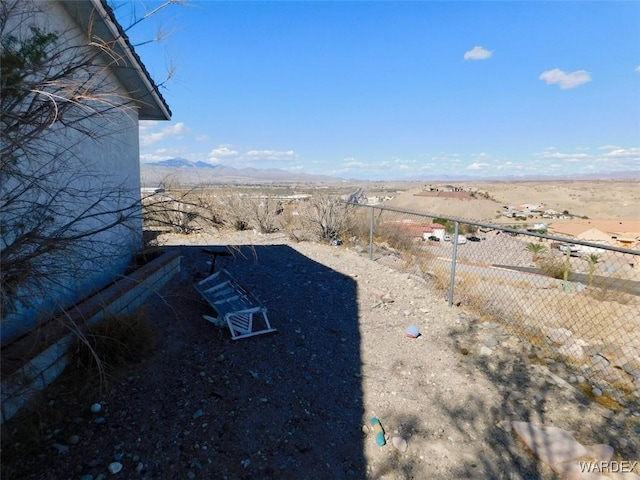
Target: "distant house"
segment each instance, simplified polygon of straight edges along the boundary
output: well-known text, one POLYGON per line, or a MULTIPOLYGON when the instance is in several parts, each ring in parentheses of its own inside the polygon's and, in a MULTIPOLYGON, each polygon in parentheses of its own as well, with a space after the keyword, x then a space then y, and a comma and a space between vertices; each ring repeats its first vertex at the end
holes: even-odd
POLYGON ((441 224, 435 223, 430 224, 430 225, 423 227, 423 239, 426 240, 432 236, 437 238, 442 241, 446 232, 445 230, 445 226, 441 224))
POLYGON ((562 213, 552 209, 547 209, 543 211, 543 215, 541 215, 545 218, 554 218, 558 217, 563 214, 562 213))
POLYGON ((548 229, 549 234, 559 236, 565 236, 588 242, 604 244, 626 248, 635 249, 640 248, 640 221, 634 220, 609 220, 587 219, 576 219, 562 222, 553 222, 548 229))
MULTIPOLYGON (((129 205, 139 205, 141 192, 139 157, 139 120, 170 120, 171 111, 107 3, 102 0, 54 0, 46 2, 18 2, 7 21, 7 31, 18 37, 28 38, 33 25, 58 36, 60 55, 70 55, 73 49, 88 51, 99 44, 105 53, 96 53, 90 70, 81 71, 83 81, 90 79, 91 86, 108 98, 109 108, 89 121, 83 120, 82 113, 76 122, 86 130, 93 130, 94 135, 80 135, 73 125, 55 121, 44 135, 56 135, 45 141, 68 154, 63 167, 50 178, 49 185, 59 184, 61 189, 70 185, 82 192, 74 199, 69 196, 57 211, 64 209, 64 217, 52 215, 50 222, 58 226, 91 208, 96 208, 96 215, 74 225, 74 231, 81 235, 84 230, 98 233, 70 245, 64 261, 49 259, 47 266, 51 278, 31 297, 17 306, 14 312, 4 312, 1 325, 2 344, 26 332, 54 313, 73 304, 91 292, 106 285, 125 272, 134 255, 142 246, 142 219, 140 214, 132 215, 115 227, 101 230, 105 217, 97 212, 118 211, 129 205)), ((0 245, 5 248, 15 242, 16 232, 2 232, 0 245)), ((96 106, 87 102, 86 110, 96 106)))
POLYGON ((544 210, 545 206, 542 204, 534 204, 527 203, 519 205, 515 208, 517 210, 531 212, 540 212, 544 210))

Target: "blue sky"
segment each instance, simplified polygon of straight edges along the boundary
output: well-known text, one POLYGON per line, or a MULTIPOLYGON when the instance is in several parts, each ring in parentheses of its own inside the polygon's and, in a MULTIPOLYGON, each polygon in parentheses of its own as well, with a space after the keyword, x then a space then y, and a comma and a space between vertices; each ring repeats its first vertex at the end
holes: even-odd
MULTIPOLYGON (((563 175, 640 170, 640 2, 243 2, 191 1, 187 7, 174 5, 127 31, 135 45, 155 37, 158 28, 171 33, 163 42, 137 46, 138 53, 156 81, 163 82, 170 67, 176 71, 162 91, 173 112, 172 122, 141 122, 141 161, 148 162, 177 157, 239 167, 273 168, 359 179, 422 179, 442 175, 471 175, 478 178, 512 175, 563 175)), ((160 2, 122 2, 115 12, 123 26, 130 24, 132 7, 139 15, 158 6, 160 2)))

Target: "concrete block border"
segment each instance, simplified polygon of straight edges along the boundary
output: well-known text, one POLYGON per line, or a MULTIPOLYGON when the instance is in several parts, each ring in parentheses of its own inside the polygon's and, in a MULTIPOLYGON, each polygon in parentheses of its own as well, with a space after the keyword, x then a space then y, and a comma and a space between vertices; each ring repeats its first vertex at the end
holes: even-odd
MULTIPOLYGON (((66 313, 71 321, 77 318, 76 324, 94 324, 101 321, 107 314, 127 314, 136 311, 151 296, 168 283, 180 270, 181 257, 177 250, 166 252, 128 275, 123 277, 107 288, 93 295, 66 313)), ((69 362, 67 352, 74 339, 74 335, 70 333, 51 345, 1 383, 0 400, 0 425, 10 419, 30 400, 60 375, 69 362)))

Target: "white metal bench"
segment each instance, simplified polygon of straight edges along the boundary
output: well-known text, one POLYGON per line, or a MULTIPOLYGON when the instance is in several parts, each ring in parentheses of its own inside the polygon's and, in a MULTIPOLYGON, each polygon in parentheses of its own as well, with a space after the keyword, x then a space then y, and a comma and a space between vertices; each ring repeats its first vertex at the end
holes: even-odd
POLYGON ((218 314, 217 318, 206 315, 202 317, 220 327, 228 326, 233 340, 277 331, 271 327, 267 314, 267 309, 262 303, 248 292, 224 269, 220 270, 197 283, 195 287, 218 314))

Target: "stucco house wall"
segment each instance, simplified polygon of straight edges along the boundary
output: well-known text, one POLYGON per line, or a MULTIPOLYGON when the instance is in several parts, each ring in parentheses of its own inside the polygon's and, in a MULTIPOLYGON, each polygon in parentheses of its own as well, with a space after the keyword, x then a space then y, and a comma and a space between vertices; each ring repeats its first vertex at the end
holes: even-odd
MULTIPOLYGON (((34 23, 57 34, 61 43, 83 45, 97 39, 108 41, 113 55, 103 57, 104 64, 96 66, 89 80, 105 97, 86 104, 100 113, 83 119, 82 126, 94 133, 89 136, 60 124, 53 124, 41 141, 65 152, 51 180, 77 195, 67 195, 59 211, 63 212, 55 221, 62 224, 74 215, 79 215, 96 202, 103 211, 126 210, 126 219, 119 225, 77 242, 61 263, 60 258, 49 269, 56 272, 48 286, 19 305, 15 311, 4 312, 0 332, 3 345, 27 332, 56 312, 66 308, 125 273, 134 255, 142 247, 142 217, 140 212, 139 119, 169 120, 172 113, 106 3, 101 0, 84 0, 37 2, 23 0, 21 4, 29 14, 29 22, 24 22, 25 16, 16 15, 14 28, 27 28, 34 23)), ((75 225, 76 229, 99 229, 107 217, 95 216, 75 225)), ((43 166, 31 165, 34 170, 43 166)))

